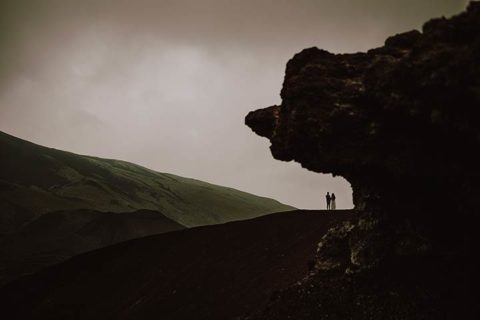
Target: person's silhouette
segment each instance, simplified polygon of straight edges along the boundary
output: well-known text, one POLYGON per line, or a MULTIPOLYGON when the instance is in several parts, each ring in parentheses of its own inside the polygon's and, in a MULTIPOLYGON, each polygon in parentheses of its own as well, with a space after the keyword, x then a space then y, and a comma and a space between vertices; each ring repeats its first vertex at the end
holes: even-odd
POLYGON ((330 194, 329 193, 328 191, 326 195, 327 210, 330 210, 331 198, 330 194))
POLYGON ((331 208, 332 210, 336 210, 336 201, 335 203, 336 197, 334 193, 332 193, 331 198, 331 208))

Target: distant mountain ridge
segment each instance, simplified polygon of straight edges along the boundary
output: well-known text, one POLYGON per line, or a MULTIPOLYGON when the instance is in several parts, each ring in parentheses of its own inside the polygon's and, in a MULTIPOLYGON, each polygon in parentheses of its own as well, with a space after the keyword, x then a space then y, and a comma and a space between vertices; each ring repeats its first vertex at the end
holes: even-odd
POLYGON ((236 220, 251 218, 274 212, 292 210, 293 208, 271 199, 257 196, 233 189, 170 174, 157 172, 128 162, 80 155, 37 145, 9 135, 0 131, 0 234, 13 231, 47 212, 84 209, 108 212, 128 212, 145 209, 160 212, 168 218, 180 224, 188 227, 226 222, 236 220))

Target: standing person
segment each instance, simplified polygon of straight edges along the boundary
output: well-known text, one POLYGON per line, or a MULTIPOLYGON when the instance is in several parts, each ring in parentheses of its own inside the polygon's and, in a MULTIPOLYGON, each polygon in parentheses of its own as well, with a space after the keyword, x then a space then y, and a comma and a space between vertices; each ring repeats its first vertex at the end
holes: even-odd
POLYGON ((330 210, 331 198, 330 194, 329 193, 328 191, 326 195, 327 210, 330 210))
POLYGON ((336 197, 334 193, 332 193, 331 198, 331 208, 332 210, 336 210, 336 201, 335 203, 336 197))

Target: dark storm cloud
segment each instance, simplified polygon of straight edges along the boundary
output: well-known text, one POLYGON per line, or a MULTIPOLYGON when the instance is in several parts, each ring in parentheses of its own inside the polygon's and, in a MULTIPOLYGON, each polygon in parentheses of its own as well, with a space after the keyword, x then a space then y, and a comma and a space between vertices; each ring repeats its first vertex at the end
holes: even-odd
POLYGON ((457 13, 465 7, 466 1, 444 0, 378 0, 374 1, 320 0, 267 0, 245 1, 236 0, 114 1, 22 0, 0 1, 0 80, 0 130, 43 144, 77 152, 133 161, 158 170, 189 176, 275 198, 300 207, 316 207, 319 201, 318 196, 328 190, 339 194, 339 206, 348 207, 352 202, 348 183, 341 179, 309 172, 292 163, 274 161, 269 153, 267 141, 254 135, 243 124, 243 118, 248 111, 278 103, 285 64, 292 55, 305 47, 316 46, 336 52, 349 52, 365 50, 381 44, 388 35, 420 27, 423 22, 432 17, 457 13))

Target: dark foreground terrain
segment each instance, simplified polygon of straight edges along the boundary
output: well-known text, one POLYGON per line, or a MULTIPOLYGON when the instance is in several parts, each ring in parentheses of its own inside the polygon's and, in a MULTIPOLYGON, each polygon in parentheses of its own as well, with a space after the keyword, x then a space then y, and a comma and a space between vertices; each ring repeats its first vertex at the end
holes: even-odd
POLYGON ((24 277, 7 285, 0 290, 0 315, 6 319, 209 319, 233 319, 260 310, 281 290, 301 279, 308 273, 308 265, 312 263, 318 241, 331 226, 352 218, 352 211, 293 211, 275 214, 251 220, 184 230, 132 240, 81 255, 32 275, 24 277))
POLYGON ((140 210, 135 212, 121 213, 108 213, 84 209, 80 210, 64 211, 47 213, 16 231, 0 237, 0 285, 26 274, 35 272, 46 266, 61 262, 75 255, 131 239, 183 229, 186 228, 166 217, 161 212, 146 210, 140 210))

